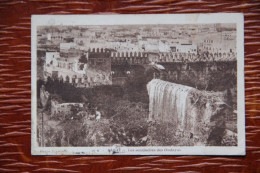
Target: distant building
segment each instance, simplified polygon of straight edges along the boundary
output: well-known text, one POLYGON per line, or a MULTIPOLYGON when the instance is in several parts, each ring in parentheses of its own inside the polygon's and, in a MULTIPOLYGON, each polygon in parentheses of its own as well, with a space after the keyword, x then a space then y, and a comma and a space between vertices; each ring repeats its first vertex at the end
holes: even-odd
POLYGON ((222 34, 221 32, 223 40, 235 40, 236 36, 235 32, 233 31, 222 31, 222 34))
POLYGON ((75 48, 76 46, 77 45, 73 42, 69 42, 71 43, 60 43, 60 54, 61 52, 68 53, 69 49, 75 48))
POLYGON ((79 57, 73 57, 67 58, 61 57, 58 52, 46 52, 46 61, 44 65, 44 75, 45 81, 49 77, 73 84, 77 87, 91 87, 99 85, 112 85, 111 72, 111 66, 110 57, 103 56, 103 57, 97 56, 100 54, 93 54, 93 52, 87 52, 88 57, 89 61, 88 63, 83 63, 79 62, 79 57))
POLYGON ((171 52, 176 53, 182 53, 189 54, 193 54, 197 55, 197 45, 191 44, 173 44, 169 46, 171 50, 171 52))
POLYGON ((224 31, 216 33, 215 33, 210 36, 205 36, 200 44, 198 44, 198 50, 200 54, 205 56, 209 58, 210 59, 214 59, 214 61, 232 61, 236 60, 236 46, 235 41, 234 31, 224 31))
POLYGON ((45 64, 47 65, 48 64, 55 66, 57 66, 57 58, 61 57, 60 56, 59 52, 46 52, 46 60, 45 64))
POLYGON ((60 53, 61 57, 78 57, 82 55, 83 55, 83 51, 77 48, 76 45, 77 47, 76 43, 72 42, 68 42, 70 43, 60 43, 60 53))

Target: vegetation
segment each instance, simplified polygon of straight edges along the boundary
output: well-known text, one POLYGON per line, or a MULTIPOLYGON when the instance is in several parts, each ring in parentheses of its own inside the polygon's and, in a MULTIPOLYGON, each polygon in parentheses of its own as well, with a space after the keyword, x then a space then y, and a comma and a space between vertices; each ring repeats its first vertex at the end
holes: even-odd
POLYGON ((82 63, 88 63, 88 61, 85 54, 83 55, 79 58, 79 62, 82 63))
POLYGON ((125 88, 116 86, 98 86, 94 88, 77 88, 70 84, 48 78, 46 83, 40 80, 38 82, 38 89, 41 85, 45 85, 46 90, 51 94, 52 98, 61 102, 80 102, 84 103, 86 107, 84 116, 75 116, 79 111, 72 107, 71 114, 63 115, 62 113, 58 113, 54 116, 50 116, 50 108, 49 106, 45 112, 47 116, 48 120, 44 121, 55 122, 57 126, 51 126, 46 123, 44 131, 50 140, 45 141, 45 145, 50 146, 60 145, 67 146, 90 146, 94 145, 98 146, 102 146, 110 144, 118 144, 128 146, 146 145, 147 128, 148 104, 147 93, 139 89, 145 87, 138 84, 129 85, 125 88), (99 121, 87 119, 88 115, 92 114, 94 109, 95 110, 101 111, 102 117, 99 121), (131 90, 131 95, 127 94, 131 90), (83 136, 85 140, 81 140, 83 136))
MULTIPOLYGON (((237 77, 232 73, 223 71, 233 65, 232 64, 217 68, 222 68, 221 73, 217 70, 211 69, 205 79, 200 79, 198 74, 203 73, 202 67, 201 69, 198 64, 191 67, 183 72, 180 67, 176 66, 176 70, 181 77, 172 81, 178 83, 203 89, 211 90, 215 88, 220 91, 225 92, 226 98, 225 102, 230 106, 229 110, 219 113, 218 117, 222 117, 216 126, 210 131, 210 135, 204 130, 208 128, 205 124, 199 124, 201 135, 200 139, 196 139, 190 140, 191 134, 184 135, 174 130, 171 122, 160 123, 156 122, 151 123, 147 122, 148 114, 148 95, 146 89, 146 84, 152 77, 153 71, 149 69, 145 71, 140 69, 140 74, 136 74, 130 78, 124 86, 97 86, 93 88, 78 88, 68 83, 50 78, 46 81, 38 80, 37 94, 39 99, 40 87, 44 84, 46 91, 50 92, 51 98, 62 102, 79 102, 84 104, 84 110, 79 109, 72 107, 69 114, 59 113, 52 117, 50 112, 51 106, 50 102, 45 108, 38 107, 38 135, 44 137, 43 144, 41 139, 39 142, 43 145, 48 146, 103 146, 117 144, 127 146, 164 145, 168 146, 173 145, 177 146, 180 145, 191 146, 198 142, 205 142, 209 145, 235 145, 237 140, 235 135, 226 135, 225 129, 228 128, 235 131, 233 120, 237 116, 232 113, 236 103, 233 95, 236 84, 231 82, 237 77), (96 111, 101 112, 101 119, 99 120, 89 118, 96 111), (43 116, 44 123, 41 127, 41 116, 43 116), (227 126, 223 125, 224 121, 227 126), (209 138, 205 138, 208 134, 209 138), (204 81, 208 83, 200 82, 204 81)), ((83 55, 80 61, 86 61, 83 55)))

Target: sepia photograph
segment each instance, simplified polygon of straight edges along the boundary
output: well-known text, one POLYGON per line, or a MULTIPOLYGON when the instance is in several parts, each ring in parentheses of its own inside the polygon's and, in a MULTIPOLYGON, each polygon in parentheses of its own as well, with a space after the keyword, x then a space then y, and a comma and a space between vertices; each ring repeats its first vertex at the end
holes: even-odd
POLYGON ((37 15, 32 17, 32 154, 37 155, 109 155, 113 154, 140 155, 245 155, 244 79, 243 66, 244 60, 243 49, 243 16, 239 14, 212 14, 184 15, 84 15, 76 17, 72 15, 43 16, 37 15))

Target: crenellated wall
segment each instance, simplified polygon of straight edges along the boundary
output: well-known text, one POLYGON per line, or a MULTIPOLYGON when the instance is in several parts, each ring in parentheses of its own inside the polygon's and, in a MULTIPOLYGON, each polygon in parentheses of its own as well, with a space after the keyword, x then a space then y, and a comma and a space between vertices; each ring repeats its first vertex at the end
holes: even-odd
POLYGON ((236 53, 227 52, 222 53, 222 52, 220 53, 203 53, 198 55, 194 53, 150 53, 148 54, 148 58, 150 62, 197 62, 216 61, 235 61, 237 56, 236 53))
POLYGON ((147 64, 148 62, 148 53, 144 52, 112 52, 111 55, 111 60, 112 64, 126 64, 124 63, 133 64, 147 64))
POLYGON ((106 48, 96 47, 90 47, 87 52, 92 53, 105 53, 110 51, 106 48))

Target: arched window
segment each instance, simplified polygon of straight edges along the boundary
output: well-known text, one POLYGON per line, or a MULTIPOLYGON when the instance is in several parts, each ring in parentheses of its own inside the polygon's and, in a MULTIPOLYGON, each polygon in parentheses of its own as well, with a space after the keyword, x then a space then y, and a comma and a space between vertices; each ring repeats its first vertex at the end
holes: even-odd
POLYGON ((63 77, 61 75, 59 78, 60 82, 63 82, 63 77))
POLYGON ((76 81, 76 78, 78 77, 74 76, 73 75, 72 82, 73 83, 77 82, 76 81))
POLYGON ((66 82, 69 82, 70 79, 69 76, 66 76, 66 82))

